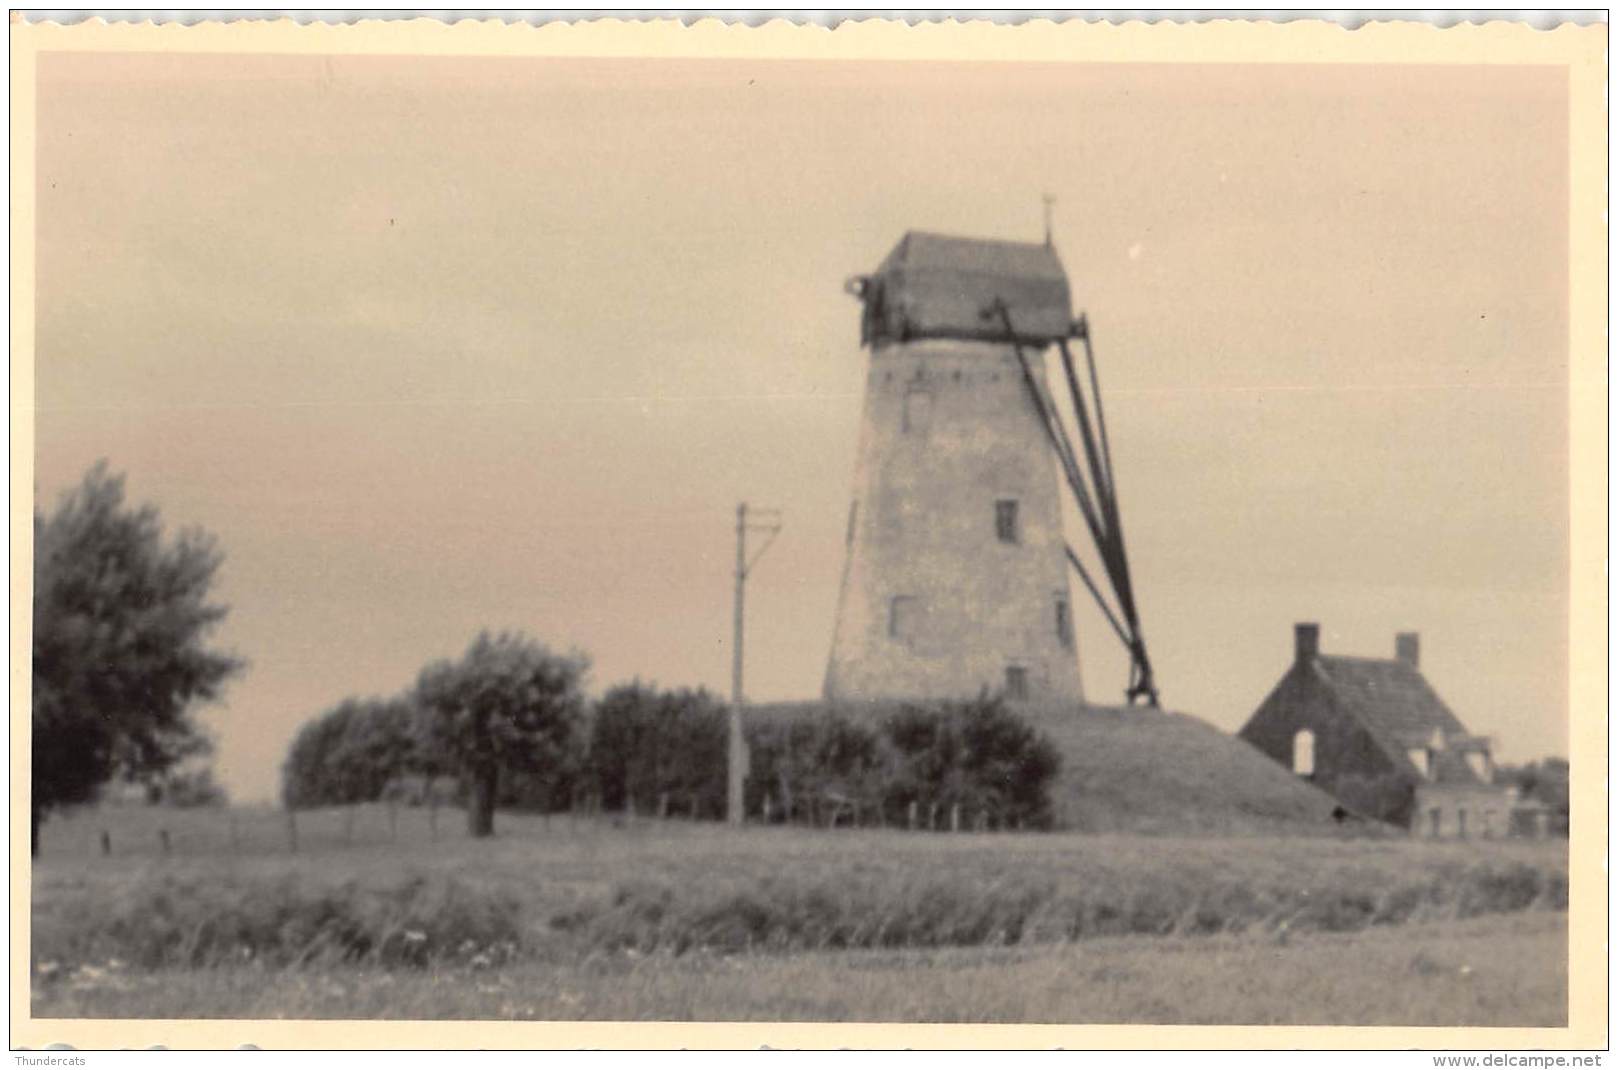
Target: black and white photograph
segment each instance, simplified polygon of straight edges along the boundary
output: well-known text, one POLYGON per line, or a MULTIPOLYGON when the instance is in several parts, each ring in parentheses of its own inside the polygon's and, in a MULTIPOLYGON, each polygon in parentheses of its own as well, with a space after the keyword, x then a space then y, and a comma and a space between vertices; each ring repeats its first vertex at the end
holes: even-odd
POLYGON ((338 1048, 390 1023, 417 1023, 418 1045, 543 1047, 557 1023, 805 1023, 894 1023, 905 1046, 928 1047, 930 1023, 1074 1027, 1048 1043, 1082 1047, 1085 1027, 1297 1027, 1366 1027, 1350 1045, 1425 1046, 1394 1029, 1512 1030, 1522 1046, 1606 1045, 1605 25, 1340 28, 1329 24, 701 25, 302 24, 49 24, 13 19, 13 978, 13 1041, 208 1046, 202 1036, 294 1047, 298 1021, 338 1048), (504 1042, 456 1028, 528 1027, 504 1042))

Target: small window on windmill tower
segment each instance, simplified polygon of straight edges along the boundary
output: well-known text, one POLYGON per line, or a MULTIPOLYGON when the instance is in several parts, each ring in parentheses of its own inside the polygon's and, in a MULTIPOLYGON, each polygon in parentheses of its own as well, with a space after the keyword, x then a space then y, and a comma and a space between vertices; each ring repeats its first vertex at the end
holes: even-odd
POLYGON ((1056 635, 1061 646, 1068 648, 1072 647, 1073 638, 1070 608, 1067 596, 1059 591, 1055 596, 1054 602, 1055 612, 1055 627, 1056 635))
POLYGON ((1005 671, 1005 692, 1008 699, 1016 701, 1026 700, 1028 696, 1028 670, 1022 666, 1008 666, 1005 671))
POLYGON ((902 430, 908 434, 926 434, 930 426, 932 411, 932 393, 923 389, 911 388, 904 393, 902 420, 902 430))
POLYGON ((1020 541, 1018 510, 1018 502, 1014 500, 1000 500, 995 503, 995 527, 998 540, 1005 543, 1015 544, 1020 541))
POLYGON ((1313 732, 1308 729, 1301 729, 1295 735, 1293 743, 1293 764, 1295 774, 1302 777, 1314 776, 1315 769, 1315 738, 1313 732))

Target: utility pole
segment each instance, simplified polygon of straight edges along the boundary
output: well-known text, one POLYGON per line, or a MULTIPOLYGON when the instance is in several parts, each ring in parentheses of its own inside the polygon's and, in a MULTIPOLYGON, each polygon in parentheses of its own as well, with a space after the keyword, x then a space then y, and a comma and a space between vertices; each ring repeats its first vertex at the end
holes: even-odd
POLYGON ((732 683, 732 701, 729 713, 729 733, 727 763, 727 817, 730 825, 741 826, 744 816, 744 783, 748 773, 749 759, 742 728, 745 582, 752 569, 782 529, 780 509, 760 509, 752 511, 758 522, 750 521, 748 503, 742 502, 737 506, 732 683), (767 536, 750 559, 747 552, 746 538, 749 531, 762 532, 767 536))

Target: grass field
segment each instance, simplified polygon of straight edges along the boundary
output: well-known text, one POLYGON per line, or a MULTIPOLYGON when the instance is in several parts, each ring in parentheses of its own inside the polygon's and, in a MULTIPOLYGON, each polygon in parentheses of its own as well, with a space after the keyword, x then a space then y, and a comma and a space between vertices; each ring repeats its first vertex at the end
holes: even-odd
POLYGON ((493 841, 466 840, 454 810, 442 814, 436 841, 421 811, 402 811, 395 830, 378 809, 301 814, 297 853, 275 838, 275 815, 237 814, 233 848, 229 814, 132 809, 82 814, 48 823, 34 877, 32 953, 36 1015, 802 1019, 1030 1021, 1556 1024, 1565 1018, 1566 844, 1507 841, 1437 844, 1379 837, 929 834, 876 830, 743 829, 679 822, 550 819, 501 814, 493 841), (159 854, 154 822, 169 826, 172 855, 159 854), (113 833, 114 855, 99 854, 99 829, 113 833))
POLYGON ((570 965, 522 964, 476 972, 409 972, 333 967, 293 971, 238 967, 151 973, 103 971, 35 991, 36 1017, 464 1019, 500 1020, 829 1021, 1379 1025, 1564 1025, 1567 1017, 1566 938, 1563 916, 1538 914, 1405 926, 1350 936, 1319 934, 1281 944, 1271 937, 1104 938, 1083 944, 907 951, 813 952, 780 956, 606 956, 570 965))

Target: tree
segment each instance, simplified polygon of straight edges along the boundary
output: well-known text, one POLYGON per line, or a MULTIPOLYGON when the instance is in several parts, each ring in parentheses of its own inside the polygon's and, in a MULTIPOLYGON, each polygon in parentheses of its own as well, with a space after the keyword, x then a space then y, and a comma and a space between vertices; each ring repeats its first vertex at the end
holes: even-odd
POLYGON ((244 666, 240 658, 209 648, 207 641, 228 610, 208 599, 222 556, 211 535, 189 528, 166 541, 156 508, 125 506, 123 476, 111 474, 103 460, 90 469, 79 486, 64 495, 50 517, 35 513, 32 740, 32 850, 37 853, 39 823, 53 810, 90 800, 115 775, 142 782, 158 778, 183 759, 208 751, 208 738, 190 716, 198 704, 218 699, 224 682, 244 666))
POLYGON ((290 808, 370 802, 382 798, 388 784, 405 775, 430 771, 421 753, 418 711, 408 698, 350 698, 304 725, 295 738, 282 767, 284 804, 290 808))
POLYGON ((623 809, 637 795, 643 804, 648 797, 643 790, 637 793, 644 753, 655 734, 656 688, 637 681, 613 686, 595 705, 590 730, 588 763, 605 807, 611 810, 623 809))
POLYGON ((595 706, 590 735, 589 766, 607 809, 625 809, 631 802, 643 806, 666 794, 684 805, 694 801, 697 812, 723 815, 726 788, 727 716, 724 705, 706 690, 683 688, 667 691, 636 681, 611 688, 595 706))
POLYGON ((579 735, 584 709, 582 683, 589 662, 582 654, 558 655, 525 635, 509 633, 479 635, 459 661, 442 661, 424 669, 417 683, 416 698, 424 712, 428 746, 459 768, 470 786, 469 833, 481 838, 493 833, 493 814, 502 771, 526 770, 541 775, 563 769, 579 735))

